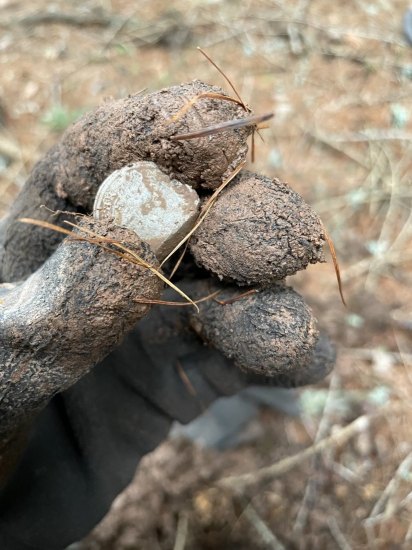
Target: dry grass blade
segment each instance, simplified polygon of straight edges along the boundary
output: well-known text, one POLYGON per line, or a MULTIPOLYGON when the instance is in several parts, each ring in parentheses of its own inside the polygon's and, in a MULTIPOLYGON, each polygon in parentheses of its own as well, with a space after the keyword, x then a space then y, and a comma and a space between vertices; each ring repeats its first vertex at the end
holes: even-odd
MULTIPOLYGON (((182 307, 191 307, 192 304, 185 302, 168 301, 162 300, 149 300, 142 298, 137 298, 133 301, 144 304, 149 304, 162 305, 182 307)), ((203 302, 210 300, 218 296, 221 292, 221 290, 218 290, 204 297, 193 301, 196 305, 203 302)))
MULTIPOLYGON (((127 259, 129 261, 125 254, 121 252, 109 247, 102 244, 101 238, 83 237, 83 236, 74 234, 71 230, 68 230, 54 224, 47 222, 30 218, 20 218, 18 221, 22 223, 25 223, 52 230, 66 235, 72 240, 80 241, 98 245, 101 248, 109 252, 118 256, 118 257, 127 259)), ((108 244, 113 244, 116 240, 107 239, 108 244)))
MULTIPOLYGON (((254 126, 258 123, 266 121, 274 117, 274 113, 266 113, 262 115, 256 115, 224 122, 197 130, 184 134, 179 134, 171 137, 170 139, 174 141, 183 140, 189 140, 219 133, 230 130, 252 125, 254 126)), ((253 145, 252 147, 252 162, 254 156, 253 145)))
POLYGON ((176 368, 179 374, 179 375, 187 389, 189 394, 195 397, 197 396, 197 392, 195 388, 189 378, 183 367, 179 361, 177 361, 176 364, 176 368))
POLYGON ((47 229, 53 230, 72 237, 77 238, 80 240, 85 240, 82 237, 73 235, 71 230, 65 229, 61 227, 51 223, 43 221, 30 218, 20 218, 18 221, 25 224, 34 225, 47 229))
POLYGON ((263 137, 260 132, 260 130, 269 129, 270 127, 270 125, 268 124, 259 124, 256 128, 256 132, 263 143, 265 143, 265 141, 263 137))
POLYGON ((243 103, 238 100, 238 99, 215 92, 204 92, 195 96, 191 99, 174 115, 166 122, 170 123, 177 122, 199 99, 207 98, 210 99, 215 99, 219 100, 232 102, 237 104, 243 107, 243 103))
POLYGON ((250 110, 244 102, 241 97, 236 88, 232 82, 229 78, 224 72, 211 58, 201 47, 197 47, 198 51, 210 62, 223 77, 229 85, 238 99, 240 103, 246 111, 250 112, 250 110))
POLYGON ((285 546, 279 541, 273 532, 262 518, 257 512, 250 502, 248 503, 242 514, 249 522, 255 530, 260 538, 268 549, 273 550, 286 550, 285 546))
POLYGON ((251 162, 254 163, 255 159, 255 133, 259 136, 260 140, 264 143, 264 139, 262 135, 261 134, 260 130, 267 129, 271 126, 267 125, 261 124, 262 125, 258 125, 253 129, 251 137, 251 162))
POLYGON ((88 217, 88 215, 84 213, 81 213, 76 211, 56 210, 54 210, 50 208, 44 204, 43 204, 38 208, 46 210, 48 212, 54 217, 61 215, 71 216, 77 218, 81 218, 88 217))
MULTIPOLYGON (((167 256, 160 265, 161 268, 165 263, 191 236, 198 228, 204 220, 208 213, 210 209, 213 205, 216 199, 221 192, 234 178, 241 170, 245 164, 245 160, 238 165, 228 177, 222 183, 214 192, 204 205, 200 214, 198 220, 195 225, 167 256)), ((174 271, 175 272, 177 268, 175 268, 174 271)))
POLYGON ((187 240, 183 249, 178 259, 169 276, 170 280, 173 277, 180 265, 184 257, 188 247, 189 240, 187 240))
POLYGON ((199 312, 199 309, 192 299, 188 296, 159 271, 133 251, 114 239, 107 238, 97 234, 92 231, 67 221, 65 223, 91 236, 89 237, 84 237, 74 234, 70 231, 51 223, 30 218, 20 218, 20 222, 37 226, 68 235, 71 239, 95 244, 107 251, 113 253, 129 262, 143 267, 149 270, 186 300, 199 312), (117 251, 104 245, 103 243, 112 245, 117 251))
POLYGON ((244 292, 227 300, 218 300, 216 297, 215 300, 216 302, 221 305, 229 305, 234 303, 246 297, 250 296, 259 292, 257 289, 251 289, 249 290, 244 292))
POLYGON ((326 231, 325 227, 323 225, 324 233, 325 237, 328 244, 334 266, 336 276, 341 300, 344 306, 347 307, 347 305, 343 293, 343 289, 339 265, 335 248, 333 242, 331 238, 326 231))
MULTIPOLYGON (((201 48, 197 47, 198 50, 207 60, 222 76, 228 84, 240 102, 240 103, 246 112, 251 112, 251 110, 246 104, 241 97, 240 94, 234 84, 231 80, 227 75, 208 54, 201 48)), ((255 140, 254 135, 255 131, 253 129, 251 139, 251 162, 254 163, 255 161, 255 140)), ((259 136, 262 138, 258 131, 259 136)))
POLYGON ((174 542, 173 550, 185 550, 186 544, 189 528, 189 518, 187 513, 183 512, 179 514, 176 535, 175 544, 174 542))

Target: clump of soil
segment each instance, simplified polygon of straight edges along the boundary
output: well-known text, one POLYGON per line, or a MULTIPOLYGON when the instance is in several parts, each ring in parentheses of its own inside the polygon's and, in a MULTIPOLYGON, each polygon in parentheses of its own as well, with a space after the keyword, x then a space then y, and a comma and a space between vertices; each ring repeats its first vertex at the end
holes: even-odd
POLYGON ((322 249, 325 242, 324 230, 321 221, 309 205, 305 203, 301 196, 281 181, 246 171, 240 174, 223 192, 193 237, 191 243, 191 251, 198 263, 222 279, 236 282, 241 285, 268 285, 307 267, 309 263, 320 262, 324 260, 322 249))
POLYGON ((241 299, 236 299, 240 291, 235 288, 227 288, 218 295, 219 302, 211 300, 199 304, 200 313, 192 316, 192 326, 201 337, 218 349, 227 357, 232 359, 236 365, 247 371, 267 376, 281 375, 285 379, 289 378, 292 386, 294 376, 311 361, 318 338, 315 318, 301 296, 288 287, 279 284, 241 299))

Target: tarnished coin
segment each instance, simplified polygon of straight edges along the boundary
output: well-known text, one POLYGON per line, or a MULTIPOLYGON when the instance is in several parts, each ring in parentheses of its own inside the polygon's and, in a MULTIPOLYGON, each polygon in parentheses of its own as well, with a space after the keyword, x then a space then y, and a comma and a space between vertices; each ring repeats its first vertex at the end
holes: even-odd
POLYGON ((133 230, 141 239, 149 244, 159 259, 165 258, 195 224, 199 207, 199 198, 196 192, 189 186, 167 176, 152 162, 140 161, 113 172, 100 186, 95 199, 93 214, 96 219, 112 219, 117 225, 133 230))

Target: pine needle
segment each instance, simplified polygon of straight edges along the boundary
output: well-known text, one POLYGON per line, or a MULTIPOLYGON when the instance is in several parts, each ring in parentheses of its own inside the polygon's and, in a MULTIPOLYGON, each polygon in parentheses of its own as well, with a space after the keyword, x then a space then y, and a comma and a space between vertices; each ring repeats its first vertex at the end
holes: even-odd
POLYGON ((250 110, 244 102, 240 95, 235 86, 229 78, 224 72, 201 47, 197 47, 197 50, 210 62, 223 77, 229 85, 235 94, 245 111, 250 112, 250 110))
MULTIPOLYGON (((192 306, 192 304, 185 302, 168 301, 162 300, 150 300, 143 298, 136 298, 134 301, 138 303, 146 304, 150 304, 165 305, 170 306, 185 307, 192 306)), ((194 301, 195 305, 215 298, 221 293, 221 290, 218 290, 204 297, 194 301)))
POLYGON ((216 297, 215 300, 218 304, 223 306, 232 304, 244 298, 255 294, 259 292, 259 290, 257 289, 249 289, 249 290, 239 294, 229 299, 225 300, 218 300, 216 297))
POLYGON ((80 241, 85 239, 79 236, 72 235, 72 231, 50 223, 45 221, 33 219, 31 218, 21 218, 17 220, 22 223, 33 225, 59 232, 65 234, 69 236, 73 236, 74 238, 78 237, 80 241))
POLYGON ((144 267, 148 269, 164 282, 165 284, 169 286, 174 290, 181 296, 193 305, 198 313, 199 311, 197 306, 189 296, 188 296, 166 277, 159 271, 133 251, 121 243, 112 239, 107 239, 106 237, 102 237, 94 233, 90 230, 76 225, 71 222, 66 221, 67 224, 80 230, 92 235, 92 236, 102 240, 108 242, 117 248, 129 254, 132 258, 131 262, 144 267))
POLYGON ((186 113, 199 99, 206 98, 227 101, 235 103, 243 107, 243 103, 237 99, 220 93, 214 92, 203 92, 191 98, 175 115, 173 115, 166 123, 171 123, 176 122, 182 118, 186 113))
MULTIPOLYGON (((203 137, 247 126, 256 126, 257 123, 271 119, 275 115, 272 113, 267 113, 260 115, 253 115, 246 117, 223 122, 196 130, 183 134, 178 134, 170 137, 171 141, 188 140, 203 137)), ((252 141, 254 138, 254 130, 252 136, 252 141)), ((253 144, 252 146, 252 158, 253 156, 253 144)))
POLYGON ((335 248, 334 244, 331 237, 328 234, 323 224, 322 224, 324 232, 325 237, 328 244, 334 266, 337 281, 341 300, 344 306, 347 307, 347 305, 343 293, 343 289, 339 265, 335 248))
MULTIPOLYGON (((198 51, 211 63, 222 76, 228 84, 240 102, 245 111, 251 113, 251 110, 246 104, 241 97, 240 94, 234 84, 228 76, 217 64, 201 47, 197 47, 198 51)), ((252 129, 251 142, 251 162, 254 163, 256 155, 255 154, 255 130, 263 142, 263 139, 258 130, 259 129, 252 129)))

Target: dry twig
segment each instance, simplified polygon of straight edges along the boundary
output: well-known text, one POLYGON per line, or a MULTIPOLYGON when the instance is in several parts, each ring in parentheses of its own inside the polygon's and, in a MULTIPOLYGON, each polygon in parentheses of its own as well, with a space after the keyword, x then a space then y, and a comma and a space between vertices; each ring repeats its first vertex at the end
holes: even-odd
POLYGON ((362 415, 348 425, 338 431, 294 455, 285 458, 276 463, 253 472, 248 473, 236 476, 229 476, 218 481, 217 485, 222 488, 231 490, 236 493, 242 493, 249 488, 256 487, 264 483, 268 483, 279 477, 284 475, 311 457, 317 454, 333 447, 340 447, 348 442, 351 438, 367 429, 371 421, 375 420, 379 417, 388 412, 388 407, 384 407, 370 415, 362 415))
POLYGON ((282 544, 263 520, 251 503, 249 503, 246 507, 242 514, 246 518, 256 531, 261 539, 267 546, 269 548, 273 550, 286 550, 284 545, 282 544))
POLYGON ((380 495, 373 508, 369 516, 365 521, 372 524, 389 518, 397 507, 393 503, 394 497, 400 486, 412 472, 412 452, 410 452, 400 463, 394 475, 380 495))
POLYGON ((184 550, 186 543, 188 532, 189 523, 189 519, 187 513, 183 512, 179 514, 175 541, 174 545, 173 550, 184 550))

